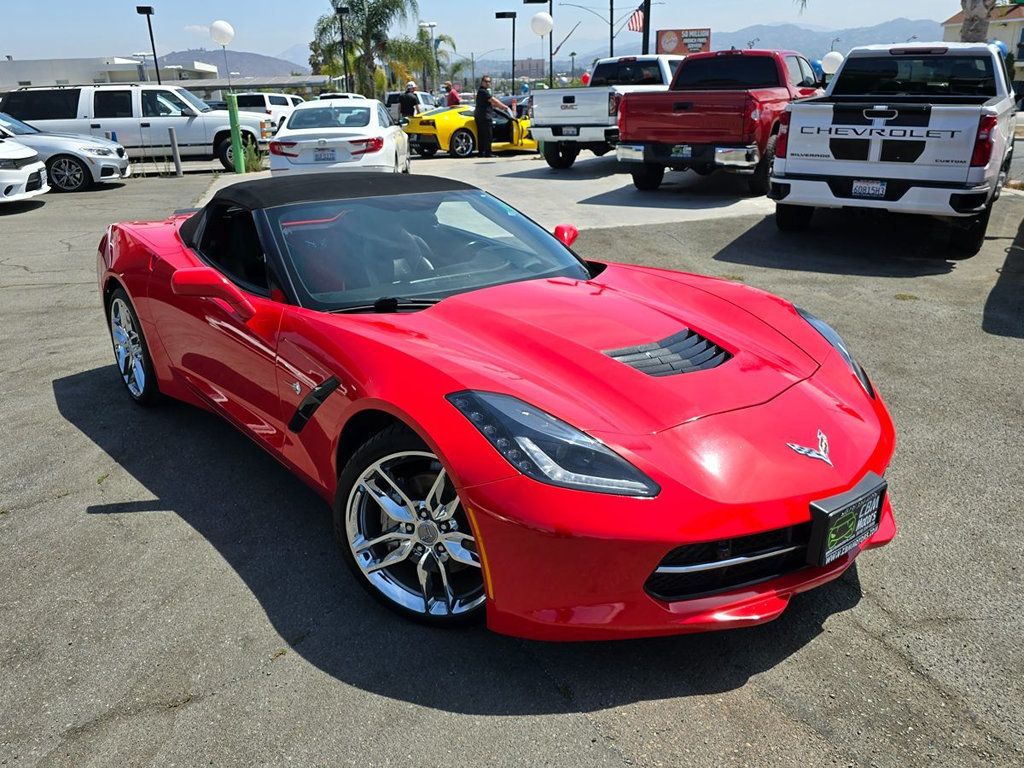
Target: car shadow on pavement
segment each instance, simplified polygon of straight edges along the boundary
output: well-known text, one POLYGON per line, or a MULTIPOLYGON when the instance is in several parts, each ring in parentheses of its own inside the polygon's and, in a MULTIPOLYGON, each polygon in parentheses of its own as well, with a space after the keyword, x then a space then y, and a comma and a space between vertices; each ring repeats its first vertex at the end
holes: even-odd
POLYGON ((1024 339, 1024 221, 1022 221, 1012 243, 1006 250, 1006 260, 998 270, 998 279, 987 299, 984 309, 982 327, 985 332, 994 335, 1024 339))
POLYGON ((747 177, 725 173, 717 173, 710 176, 700 176, 691 172, 669 172, 659 190, 653 191, 638 191, 626 175, 622 187, 597 194, 579 201, 579 204, 642 208, 687 209, 699 210, 723 207, 759 198, 749 192, 747 177))
POLYGON ((0 205, 0 216, 15 215, 40 208, 45 205, 45 201, 39 197, 26 200, 7 203, 0 205))
POLYGON ((53 389, 59 413, 113 459, 155 498, 91 506, 86 513, 117 515, 171 510, 207 540, 258 599, 274 629, 293 652, 343 683, 376 694, 440 710, 481 715, 513 715, 594 711, 633 702, 728 691, 744 685, 749 678, 780 663, 820 634, 827 618, 855 606, 862 595, 855 567, 838 580, 795 598, 782 618, 763 626, 720 633, 642 640, 580 644, 547 644, 499 636, 481 627, 445 631, 408 622, 375 603, 357 585, 335 549, 327 504, 263 451, 216 416, 173 401, 146 410, 130 402, 112 365, 54 380, 53 389))
POLYGON ((922 217, 901 216, 867 211, 841 211, 817 210, 809 230, 801 232, 780 232, 773 217, 768 217, 746 231, 713 256, 716 261, 778 269, 786 269, 833 274, 892 277, 909 277, 950 273, 962 258, 950 249, 947 226, 922 217))
POLYGON ((539 162, 536 168, 499 174, 502 178, 519 179, 546 180, 556 177, 561 181, 590 181, 626 173, 615 158, 614 154, 600 158, 595 157, 584 160, 578 160, 570 169, 554 169, 548 166, 546 162, 539 162))

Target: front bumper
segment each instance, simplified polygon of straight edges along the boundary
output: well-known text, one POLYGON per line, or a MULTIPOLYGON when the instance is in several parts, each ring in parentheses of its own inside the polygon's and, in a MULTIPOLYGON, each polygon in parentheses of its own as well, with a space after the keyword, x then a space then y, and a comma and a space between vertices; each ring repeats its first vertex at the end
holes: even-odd
POLYGON ((683 169, 700 166, 706 167, 711 166, 742 173, 752 173, 759 164, 761 156, 757 145, 641 144, 627 142, 618 144, 616 148, 616 156, 619 161, 657 165, 679 169, 683 169))
POLYGON ((39 161, 18 169, 0 169, 0 203, 26 200, 43 194, 49 191, 45 162, 39 161))
MULTIPOLYGON (((993 190, 989 184, 975 185, 944 185, 895 179, 884 179, 887 185, 885 198, 865 198, 852 196, 852 177, 820 177, 772 176, 768 198, 787 204, 827 208, 857 207, 884 210, 902 213, 951 217, 963 217, 975 215, 983 211, 992 198, 993 190)), ((872 179, 869 173, 863 178, 872 179)))
POLYGON ((86 155, 82 157, 88 164, 94 183, 106 182, 129 178, 132 173, 130 161, 127 155, 123 157, 114 157, 86 155))

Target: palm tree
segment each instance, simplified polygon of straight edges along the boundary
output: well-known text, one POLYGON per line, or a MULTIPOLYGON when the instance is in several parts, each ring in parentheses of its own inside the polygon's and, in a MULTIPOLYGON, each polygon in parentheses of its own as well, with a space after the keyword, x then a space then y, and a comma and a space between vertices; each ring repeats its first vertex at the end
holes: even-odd
MULTIPOLYGON (((1006 5, 1008 0, 961 0, 961 4, 965 17, 964 21, 961 27, 961 42, 984 42, 988 39, 989 25, 993 9, 998 5, 1006 5)), ((806 7, 808 0, 797 0, 802 10, 806 7)))
MULTIPOLYGON (((388 31, 393 25, 417 16, 419 11, 417 0, 346 0, 350 11, 346 16, 346 49, 353 66, 356 83, 356 90, 367 95, 375 94, 377 90, 377 62, 388 60, 387 51, 389 42, 388 31)), ((340 30, 338 15, 333 12, 320 16, 314 27, 314 40, 310 47, 317 56, 321 71, 326 72, 341 69, 340 30)))

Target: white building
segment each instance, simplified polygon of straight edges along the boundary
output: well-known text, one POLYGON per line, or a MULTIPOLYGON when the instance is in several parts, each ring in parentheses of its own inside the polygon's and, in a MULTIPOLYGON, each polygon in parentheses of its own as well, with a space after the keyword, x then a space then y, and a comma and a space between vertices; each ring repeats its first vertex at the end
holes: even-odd
MULTIPOLYGON (((1024 0, 1012 4, 995 7, 992 12, 989 30, 989 39, 1003 41, 1015 58, 1015 81, 1024 80, 1024 0)), ((962 11, 944 22, 944 41, 959 42, 964 15, 962 11)))
MULTIPOLYGON (((153 67, 146 64, 153 57, 139 58, 115 57, 59 59, 17 60, 8 58, 0 61, 0 93, 23 86, 140 82, 148 80, 157 81, 153 67)), ((186 81, 217 78, 218 70, 216 66, 194 61, 191 66, 161 66, 160 75, 163 82, 186 81)))

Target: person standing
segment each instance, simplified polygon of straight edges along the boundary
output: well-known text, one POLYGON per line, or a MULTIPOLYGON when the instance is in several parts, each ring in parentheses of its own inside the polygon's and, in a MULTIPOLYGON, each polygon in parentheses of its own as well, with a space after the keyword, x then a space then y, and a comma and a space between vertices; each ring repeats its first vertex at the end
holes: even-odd
POLYGON ((474 117, 477 129, 478 157, 494 157, 491 148, 493 137, 493 117, 495 108, 502 110, 514 118, 509 109, 490 93, 491 81, 490 76, 484 76, 480 82, 475 101, 474 117))
POLYGON ((449 81, 444 83, 444 90, 446 93, 446 105, 449 107, 455 107, 461 105, 461 96, 451 82, 449 81))
POLYGON ((405 92, 401 95, 399 100, 400 106, 400 113, 403 118, 411 118, 417 114, 419 106, 419 100, 416 94, 416 83, 413 81, 408 81, 405 92))

